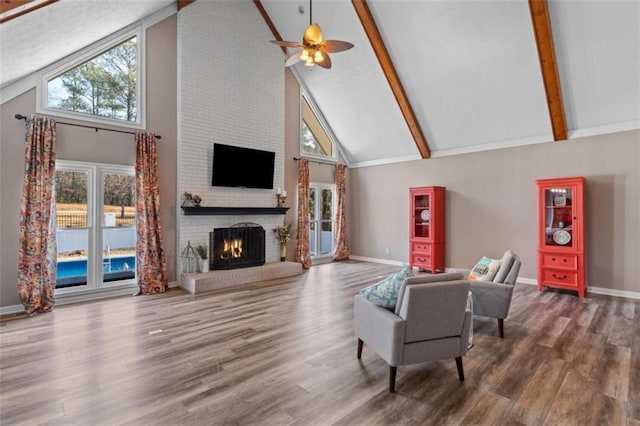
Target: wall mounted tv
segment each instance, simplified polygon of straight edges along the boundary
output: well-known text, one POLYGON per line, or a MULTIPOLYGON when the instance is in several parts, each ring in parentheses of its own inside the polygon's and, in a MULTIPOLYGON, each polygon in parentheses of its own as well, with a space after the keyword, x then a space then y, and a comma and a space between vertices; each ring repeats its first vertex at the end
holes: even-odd
POLYGON ((215 143, 213 149, 212 182, 212 186, 227 187, 243 187, 248 188, 273 189, 274 172, 275 152, 254 149, 215 143))

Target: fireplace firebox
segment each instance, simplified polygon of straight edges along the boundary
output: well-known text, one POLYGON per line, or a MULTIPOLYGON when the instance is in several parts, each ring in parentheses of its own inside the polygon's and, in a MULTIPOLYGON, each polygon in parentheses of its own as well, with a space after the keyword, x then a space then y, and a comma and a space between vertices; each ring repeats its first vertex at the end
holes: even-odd
POLYGON ((224 228, 216 228, 210 235, 210 268, 213 270, 224 270, 241 268, 264 265, 265 261, 265 231, 263 227, 256 223, 243 222, 224 228))

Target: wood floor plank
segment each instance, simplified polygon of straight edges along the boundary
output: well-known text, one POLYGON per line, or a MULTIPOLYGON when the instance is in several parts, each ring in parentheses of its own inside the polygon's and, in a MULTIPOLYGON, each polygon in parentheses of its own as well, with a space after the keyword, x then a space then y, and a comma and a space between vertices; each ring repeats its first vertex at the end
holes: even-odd
POLYGON ((162 295, 116 298, 56 307, 51 313, 32 317, 0 318, 0 424, 101 425, 307 425, 546 424, 640 424, 640 301, 603 296, 579 298, 574 293, 551 290, 539 291, 533 286, 516 284, 510 314, 505 321, 505 339, 498 338, 495 318, 474 317, 474 343, 464 358, 465 382, 459 382, 454 359, 399 367, 394 395, 388 392, 388 365, 365 343, 361 361, 356 358, 356 340, 353 328, 353 296, 363 288, 398 270, 398 266, 352 261, 315 266, 300 276, 260 282, 193 295, 176 288, 162 295))
POLYGON ((640 333, 634 337, 632 347, 629 377, 629 387, 628 394, 629 396, 627 413, 630 419, 640 422, 640 333))
POLYGON ((567 362, 561 359, 551 358, 545 363, 539 365, 536 371, 527 382, 526 386, 513 405, 505 417, 506 423, 522 424, 527 425, 542 425, 555 398, 567 372, 567 362))

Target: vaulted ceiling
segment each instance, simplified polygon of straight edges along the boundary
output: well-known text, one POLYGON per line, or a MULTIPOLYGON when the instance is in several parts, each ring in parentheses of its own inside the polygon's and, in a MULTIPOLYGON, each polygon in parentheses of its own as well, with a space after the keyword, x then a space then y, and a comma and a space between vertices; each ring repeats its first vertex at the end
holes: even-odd
MULTIPOLYGON (((352 167, 525 145, 640 128, 640 0, 557 0, 543 1, 404 0, 314 0, 313 21, 321 25, 325 38, 351 41, 355 48, 331 56, 333 67, 329 70, 298 63, 292 68, 323 113, 352 167), (547 5, 537 24, 532 8, 547 5), (564 126, 565 134, 554 126, 564 126), (549 31, 545 36, 545 18, 549 31)), ((62 0, 0 25, 0 85, 4 86, 174 2, 170 0, 127 1, 121 0, 94 1, 62 0)), ((309 2, 292 0, 256 0, 283 40, 300 41, 309 21, 309 2)), ((280 48, 265 41, 265 47, 282 56, 280 48)))

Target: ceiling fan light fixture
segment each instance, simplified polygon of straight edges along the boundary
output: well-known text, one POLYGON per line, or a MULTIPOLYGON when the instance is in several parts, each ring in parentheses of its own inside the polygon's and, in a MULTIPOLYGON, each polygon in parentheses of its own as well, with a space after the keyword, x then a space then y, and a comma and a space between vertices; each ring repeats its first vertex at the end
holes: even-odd
MULTIPOLYGON (((310 0, 309 15, 309 25, 303 35, 302 43, 290 41, 274 40, 270 41, 284 48, 300 48, 299 53, 291 55, 285 62, 286 67, 291 66, 300 61, 303 61, 307 67, 312 67, 316 64, 327 69, 331 68, 332 61, 328 53, 336 53, 351 49, 354 45, 348 42, 339 40, 323 40, 322 30, 318 24, 312 23, 312 0, 310 0)), ((299 11, 303 14, 303 8, 299 6, 299 11)))

